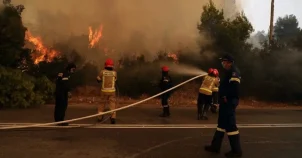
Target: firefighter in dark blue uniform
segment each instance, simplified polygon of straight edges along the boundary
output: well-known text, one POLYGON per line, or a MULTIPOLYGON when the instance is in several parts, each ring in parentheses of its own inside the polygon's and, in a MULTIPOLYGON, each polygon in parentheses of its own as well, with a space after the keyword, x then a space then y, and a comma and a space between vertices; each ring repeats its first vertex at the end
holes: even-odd
MULTIPOLYGON (((68 105, 68 100, 69 96, 70 86, 69 82, 70 76, 75 70, 76 69, 76 65, 72 63, 70 63, 66 68, 66 70, 65 71, 58 74, 56 82, 55 101, 55 105, 54 116, 55 122, 64 121, 65 115, 66 110, 68 105)), ((59 126, 68 126, 68 123, 60 123, 59 126)))
POLYGON ((225 77, 220 81, 219 92, 220 99, 219 102, 219 110, 218 125, 212 141, 211 145, 205 146, 205 150, 210 152, 219 153, 225 132, 227 133, 231 147, 231 151, 225 154, 226 157, 242 157, 242 152, 240 142, 239 131, 236 125, 236 118, 235 111, 239 103, 239 89, 240 81, 241 77, 239 69, 235 66, 233 58, 229 55, 226 55, 221 58, 221 63, 223 67, 226 71, 225 77))
MULTIPOLYGON (((169 72, 169 68, 167 66, 163 66, 162 69, 162 77, 160 81, 159 88, 160 86, 161 91, 164 91, 168 89, 172 88, 172 80, 168 73, 169 72)), ((163 113, 159 116, 162 117, 169 117, 170 115, 170 107, 168 103, 168 100, 171 94, 171 91, 170 91, 168 92, 167 92, 161 95, 161 102, 163 109, 163 113)))

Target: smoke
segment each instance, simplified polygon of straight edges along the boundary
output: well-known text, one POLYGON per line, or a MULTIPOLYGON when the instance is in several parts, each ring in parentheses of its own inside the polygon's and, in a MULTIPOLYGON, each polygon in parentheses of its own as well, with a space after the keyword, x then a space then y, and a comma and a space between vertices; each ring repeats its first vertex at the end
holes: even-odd
MULTIPOLYGON (((41 36, 43 40, 48 43, 59 42, 65 42, 69 39, 71 35, 76 36, 88 35, 88 27, 98 28, 102 23, 103 27, 103 38, 99 41, 111 49, 115 49, 115 55, 119 56, 123 53, 132 52, 130 53, 143 52, 147 59, 152 59, 159 50, 177 51, 183 48, 189 48, 191 52, 199 52, 199 47, 196 41, 199 40, 199 43, 209 44, 208 40, 202 36, 200 36, 196 27, 201 15, 203 6, 210 1, 206 0, 154 0, 150 1, 144 0, 89 0, 85 1, 67 0, 54 0, 50 1, 32 0, 13 0, 12 4, 22 4, 26 7, 22 15, 24 23, 33 34, 41 36)), ((218 8, 222 8, 229 9, 229 12, 234 12, 234 7, 236 8, 237 4, 223 0, 212 0, 218 8)), ((87 45, 80 40, 72 42, 78 51, 85 55, 87 51, 87 45)))
POLYGON ((163 62, 160 64, 168 66, 170 70, 170 73, 173 74, 189 76, 195 76, 204 74, 208 74, 207 73, 199 68, 189 65, 183 64, 177 64, 169 62, 163 62))

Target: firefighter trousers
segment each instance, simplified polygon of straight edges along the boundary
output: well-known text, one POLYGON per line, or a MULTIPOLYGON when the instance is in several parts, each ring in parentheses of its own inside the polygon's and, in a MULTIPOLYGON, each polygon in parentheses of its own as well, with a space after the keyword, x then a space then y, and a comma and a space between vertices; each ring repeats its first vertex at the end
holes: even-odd
POLYGON ((170 114, 170 107, 168 102, 169 96, 170 98, 170 93, 168 92, 166 93, 165 93, 161 95, 161 102, 163 109, 163 114, 162 112, 161 116, 169 116, 170 114))
POLYGON ((197 105, 198 115, 205 116, 206 116, 206 112, 208 111, 210 106, 212 102, 212 96, 210 95, 206 95, 201 93, 200 92, 198 96, 197 105))
POLYGON ((235 111, 239 103, 239 99, 228 99, 227 104, 222 101, 220 101, 219 115, 218 120, 218 125, 214 136, 212 142, 211 146, 212 146, 214 150, 219 151, 222 143, 223 138, 225 133, 228 135, 229 141, 233 152, 237 153, 241 153, 242 152, 240 142, 239 131, 236 124, 236 111, 235 111))
POLYGON ((68 93, 64 93, 60 94, 56 94, 55 100, 55 104, 54 115, 55 122, 64 121, 66 110, 68 106, 68 93))
MULTIPOLYGON (((101 92, 101 97, 103 104, 100 104, 98 107, 98 113, 106 112, 105 111, 107 107, 108 109, 109 110, 114 110, 116 107, 116 96, 115 92, 101 92)), ((116 112, 113 112, 111 118, 114 119, 116 118, 116 112)), ((101 115, 100 117, 99 115, 99 119, 102 119, 103 115, 101 115)))
POLYGON ((213 100, 213 104, 218 104, 219 97, 218 92, 213 92, 212 94, 213 100))

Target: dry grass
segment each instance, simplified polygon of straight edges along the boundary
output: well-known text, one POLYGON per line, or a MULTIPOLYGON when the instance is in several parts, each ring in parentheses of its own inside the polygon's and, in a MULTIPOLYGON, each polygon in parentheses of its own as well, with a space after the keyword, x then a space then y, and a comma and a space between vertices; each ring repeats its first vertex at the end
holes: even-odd
MULTIPOLYGON (((179 89, 174 92, 170 98, 169 102, 171 106, 180 107, 188 107, 192 106, 192 107, 196 106, 199 85, 192 83, 190 83, 183 86, 179 89)), ((100 97, 99 96, 99 89, 96 87, 87 86, 78 88, 74 91, 73 90, 73 95, 69 102, 77 104, 88 103, 92 104, 98 103, 102 103, 102 101, 100 97)), ((296 107, 302 104, 298 103, 299 102, 293 103, 287 103, 271 102, 259 101, 255 99, 252 97, 249 98, 244 98, 240 100, 240 106, 255 108, 272 107, 284 108, 289 107, 296 107)), ((118 99, 119 104, 130 104, 147 98, 151 96, 144 94, 143 93, 139 99, 134 99, 129 97, 123 96, 119 96, 118 99)), ((155 98, 145 102, 144 104, 155 105, 159 105, 160 107, 160 100, 159 98, 155 98)))

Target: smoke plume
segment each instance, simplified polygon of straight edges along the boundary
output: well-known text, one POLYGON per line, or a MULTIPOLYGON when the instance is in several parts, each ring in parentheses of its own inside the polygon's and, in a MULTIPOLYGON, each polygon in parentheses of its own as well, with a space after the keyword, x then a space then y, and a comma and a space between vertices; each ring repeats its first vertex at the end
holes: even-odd
MULTIPOLYGON (((156 52, 160 50, 176 51, 183 48, 190 48, 191 52, 198 52, 197 40, 206 44, 210 43, 204 37, 200 36, 196 27, 201 15, 203 6, 210 1, 206 0, 141 0, 88 0, 84 1, 68 0, 53 0, 49 1, 33 0, 13 0, 12 4, 22 4, 26 7, 22 14, 24 23, 33 34, 41 36, 43 40, 49 43, 66 41, 71 36, 80 36, 88 34, 88 27, 98 28, 101 25, 103 25, 103 34, 100 43, 104 43, 107 48, 114 49, 117 55, 122 55, 119 53, 133 52, 143 52, 147 59, 153 58, 156 52)), ((218 8, 225 8, 229 13, 233 12, 237 5, 233 0, 212 0, 218 8)), ((72 44, 84 55, 87 50, 87 45, 80 40, 72 44)))

